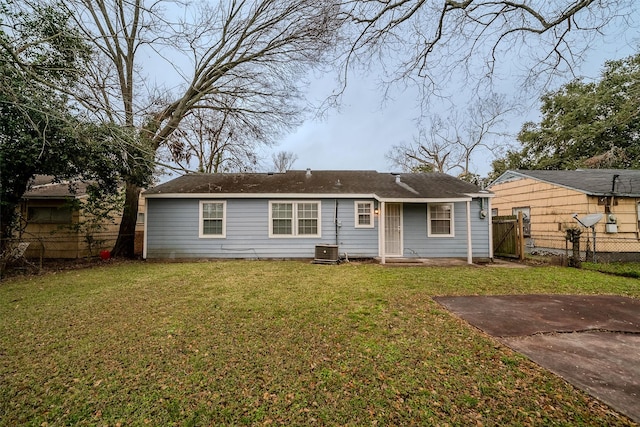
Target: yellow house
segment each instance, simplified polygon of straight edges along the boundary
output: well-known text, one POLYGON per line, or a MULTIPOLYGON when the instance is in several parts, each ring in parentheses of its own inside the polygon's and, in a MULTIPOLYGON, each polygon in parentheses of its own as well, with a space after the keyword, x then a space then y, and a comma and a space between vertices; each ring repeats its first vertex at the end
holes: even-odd
POLYGON ((525 234, 529 251, 552 252, 564 251, 572 246, 567 240, 567 229, 581 229, 581 250, 586 251, 595 251, 599 261, 640 260, 640 170, 591 169, 587 170, 509 170, 496 179, 488 188, 496 195, 492 200, 492 216, 512 215, 522 212, 525 219, 525 234))
MULTIPOLYGON (((20 227, 17 236, 20 242, 29 243, 24 255, 28 258, 79 258, 99 255, 102 250, 112 250, 118 234, 121 212, 121 208, 117 203, 107 204, 107 209, 113 208, 110 213, 111 219, 99 217, 86 210, 87 184, 82 182, 53 182, 51 176, 39 175, 34 178, 29 190, 25 194, 20 205, 20 227)), ((136 234, 143 231, 144 211, 140 211, 139 222, 136 228, 136 234)), ((142 209, 145 202, 141 202, 142 209)))

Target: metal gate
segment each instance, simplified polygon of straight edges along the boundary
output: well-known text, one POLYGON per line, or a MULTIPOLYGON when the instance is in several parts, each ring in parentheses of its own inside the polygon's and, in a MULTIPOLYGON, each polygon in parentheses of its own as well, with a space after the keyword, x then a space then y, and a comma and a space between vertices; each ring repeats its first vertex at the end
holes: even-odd
POLYGON ((493 236, 493 247, 495 256, 524 259, 524 247, 523 224, 522 214, 520 211, 518 215, 502 216, 495 216, 492 218, 493 236))

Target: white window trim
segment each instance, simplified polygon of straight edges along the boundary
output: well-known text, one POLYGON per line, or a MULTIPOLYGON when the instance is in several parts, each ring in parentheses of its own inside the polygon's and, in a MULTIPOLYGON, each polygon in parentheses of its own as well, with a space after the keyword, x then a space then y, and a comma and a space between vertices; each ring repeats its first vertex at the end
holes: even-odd
POLYGON ((317 200, 269 200, 269 238, 317 238, 322 236, 321 225, 322 222, 321 217, 321 201, 317 200), (317 213, 318 211, 317 224, 317 234, 306 234, 298 235, 298 225, 297 208, 298 204, 304 204, 306 203, 314 203, 318 205, 317 213), (272 212, 273 214, 272 205, 275 203, 288 203, 292 204, 292 234, 288 235, 282 234, 273 234, 273 221, 272 212))
POLYGON ((203 238, 207 239, 211 238, 215 239, 226 238, 226 220, 227 216, 226 209, 226 201, 222 200, 200 200, 199 205, 199 238, 203 238), (222 234, 204 234, 203 209, 203 204, 213 203, 222 204, 223 206, 222 230, 222 234))
POLYGON ((375 221, 374 216, 374 204, 372 201, 360 200, 354 200, 354 220, 355 228, 374 228, 375 221), (370 224, 360 224, 359 219, 358 204, 365 204, 369 204, 370 224))
POLYGON ((454 203, 431 203, 427 205, 427 219, 428 237, 439 238, 448 238, 455 237, 455 222, 454 203), (452 231, 448 234, 436 234, 432 233, 431 228, 431 206, 446 206, 448 205, 451 209, 451 216, 450 220, 451 224, 450 229, 452 231))

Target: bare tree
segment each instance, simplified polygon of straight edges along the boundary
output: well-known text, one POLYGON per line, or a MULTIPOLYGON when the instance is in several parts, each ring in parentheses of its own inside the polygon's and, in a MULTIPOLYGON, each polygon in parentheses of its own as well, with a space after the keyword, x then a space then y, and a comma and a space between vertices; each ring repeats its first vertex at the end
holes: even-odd
POLYGON ((488 98, 479 100, 470 106, 461 114, 457 111, 453 111, 446 119, 436 115, 431 118, 429 128, 421 128, 418 135, 411 144, 401 144, 395 146, 387 153, 387 157, 393 165, 400 167, 404 170, 417 171, 432 171, 450 173, 459 170, 457 175, 468 179, 474 175, 471 166, 472 155, 481 149, 493 152, 499 144, 500 139, 508 134, 499 130, 500 126, 504 124, 504 116, 515 108, 508 103, 503 95, 492 94, 488 98))
POLYGON ((183 172, 194 172, 213 173, 235 171, 246 171, 255 169, 258 160, 255 151, 254 141, 243 138, 242 129, 234 126, 229 123, 231 113, 227 112, 218 112, 211 110, 197 110, 188 114, 183 120, 180 127, 169 137, 165 148, 170 162, 175 163, 183 172))
POLYGON ((296 119, 302 110, 296 106, 293 93, 287 93, 280 96, 274 95, 260 100, 253 109, 247 110, 241 102, 241 98, 230 96, 219 96, 215 105, 193 110, 186 115, 179 128, 170 135, 161 149, 169 160, 186 172, 196 171, 210 173, 238 171, 252 171, 258 169, 258 164, 261 160, 257 154, 259 146, 270 146, 283 131, 298 123, 296 119))
POLYGON ((420 128, 417 136, 414 136, 413 142, 408 144, 404 143, 393 146, 386 156, 394 166, 400 167, 403 171, 414 172, 437 172, 450 173, 455 169, 460 167, 460 155, 455 144, 448 140, 445 134, 447 129, 444 121, 439 115, 433 115, 430 120, 430 126, 427 128, 420 128))
POLYGON ((492 94, 488 98, 481 99, 467 108, 465 115, 461 119, 458 114, 454 116, 453 121, 455 129, 455 143, 459 150, 463 168, 462 174, 466 176, 471 175, 470 162, 473 154, 483 148, 493 154, 501 144, 499 143, 500 139, 509 136, 507 132, 500 129, 504 122, 505 116, 516 108, 508 101, 504 95, 492 94), (461 123, 458 128, 457 123, 461 123))
POLYGON ((298 158, 296 154, 292 152, 284 151, 280 151, 277 153, 273 153, 272 156, 273 165, 276 172, 283 173, 292 168, 293 165, 298 158))
MULTIPOLYGON (((102 120, 117 123, 138 130, 138 144, 151 153, 155 153, 181 125, 185 117, 195 110, 208 108, 221 112, 228 108, 228 99, 235 99, 231 108, 235 114, 259 114, 266 98, 279 100, 270 104, 272 117, 278 116, 284 126, 298 119, 284 101, 299 94, 298 79, 308 68, 321 62, 327 49, 334 45, 339 23, 337 19, 338 8, 329 2, 313 0, 286 1, 282 0, 233 0, 198 4, 197 9, 170 2, 143 0, 67 0, 67 4, 73 11, 77 24, 92 43, 97 58, 86 77, 84 91, 77 93, 79 102, 92 114, 102 120), (156 89, 162 96, 155 95, 147 77, 141 71, 141 53, 157 61, 164 61, 165 72, 172 72, 183 81, 174 89, 156 89), (167 16, 181 16, 181 20, 169 20, 167 16)), ((113 251, 114 255, 132 256, 135 226, 140 188, 132 181, 127 183, 125 206, 118 239, 113 251)), ((166 82, 167 87, 176 87, 170 82, 166 82)))
POLYGON ((561 72, 573 72, 575 66, 580 63, 593 40, 615 31, 623 32, 634 24, 632 16, 637 16, 638 3, 632 0, 551 0, 547 1, 475 0, 412 0, 390 1, 366 0, 345 0, 345 12, 353 22, 354 40, 346 58, 347 64, 359 59, 366 63, 384 61, 393 80, 417 80, 425 84, 428 93, 446 84, 446 76, 452 76, 456 70, 463 72, 469 82, 490 81, 504 63, 503 74, 512 73, 515 65, 526 71, 524 83, 545 82, 561 72), (517 63, 510 61, 508 52, 517 55, 517 63))

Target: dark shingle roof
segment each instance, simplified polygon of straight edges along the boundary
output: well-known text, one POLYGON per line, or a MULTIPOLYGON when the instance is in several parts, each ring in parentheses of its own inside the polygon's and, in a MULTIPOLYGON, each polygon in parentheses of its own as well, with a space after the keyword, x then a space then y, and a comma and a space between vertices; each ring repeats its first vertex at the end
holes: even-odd
POLYGON ((640 170, 626 169, 587 169, 583 170, 523 170, 507 171, 491 185, 527 177, 553 184, 577 190, 589 195, 600 196, 610 195, 614 194, 619 196, 634 197, 640 197, 640 170), (614 188, 613 184, 615 175, 618 175, 614 188))
POLYGON ((88 184, 80 181, 65 182, 55 182, 53 176, 47 175, 35 175, 31 182, 31 186, 27 192, 23 196, 24 199, 58 199, 79 197, 87 194, 87 188, 88 184))
POLYGON ((202 194, 245 194, 249 195, 272 194, 339 195, 372 195, 386 199, 406 199, 427 198, 442 199, 467 197, 480 191, 479 187, 445 174, 437 173, 410 174, 392 174, 373 171, 288 171, 284 173, 187 174, 153 188, 145 192, 146 196, 202 194), (400 175, 400 183, 396 182, 396 175, 400 175))

